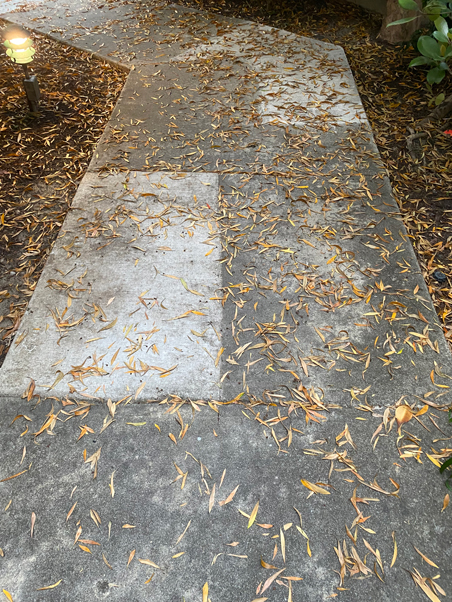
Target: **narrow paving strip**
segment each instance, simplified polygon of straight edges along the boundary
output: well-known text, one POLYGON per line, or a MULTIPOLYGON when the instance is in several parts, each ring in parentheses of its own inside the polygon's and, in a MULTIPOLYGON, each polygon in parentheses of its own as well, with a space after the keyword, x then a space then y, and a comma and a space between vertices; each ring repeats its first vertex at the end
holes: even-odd
POLYGON ((132 3, 66 5, 56 1, 5 17, 132 67, 119 101, 76 196, 0 374, 4 455, 0 477, 0 500, 6 589, 16 600, 28 600, 41 587, 53 586, 31 599, 145 599, 225 602, 235 600, 362 600, 422 600, 451 592, 449 530, 442 483, 436 467, 450 452, 446 410, 450 402, 451 357, 394 200, 344 54, 341 48, 251 23, 218 18, 179 7, 132 3))

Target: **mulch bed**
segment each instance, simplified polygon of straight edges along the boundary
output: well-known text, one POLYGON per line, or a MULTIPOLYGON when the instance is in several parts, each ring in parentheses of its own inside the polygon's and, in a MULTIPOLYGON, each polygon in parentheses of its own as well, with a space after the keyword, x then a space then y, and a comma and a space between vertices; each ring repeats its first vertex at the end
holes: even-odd
MULTIPOLYGON (((29 113, 23 86, 23 73, 21 67, 13 64, 0 48, 0 202, 0 366, 10 345, 81 179, 87 168, 96 144, 102 133, 125 81, 126 73, 87 54, 34 34, 36 54, 30 70, 38 76, 42 95, 39 114, 35 117, 29 113)), ((5 25, 0 19, 0 29, 5 25)))

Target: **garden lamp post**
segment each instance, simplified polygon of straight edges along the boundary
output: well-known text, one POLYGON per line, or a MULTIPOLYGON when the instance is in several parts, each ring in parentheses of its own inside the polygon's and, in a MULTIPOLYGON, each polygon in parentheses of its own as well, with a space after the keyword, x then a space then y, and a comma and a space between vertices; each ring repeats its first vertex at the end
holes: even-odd
POLYGON ((28 68, 28 64, 32 61, 36 51, 33 47, 33 43, 27 31, 17 26, 13 25, 3 30, 2 34, 3 40, 3 44, 6 48, 6 53, 11 59, 15 63, 22 65, 25 75, 24 82, 24 86, 28 101, 29 107, 31 112, 37 112, 39 108, 40 92, 38 82, 36 75, 30 75, 28 68))

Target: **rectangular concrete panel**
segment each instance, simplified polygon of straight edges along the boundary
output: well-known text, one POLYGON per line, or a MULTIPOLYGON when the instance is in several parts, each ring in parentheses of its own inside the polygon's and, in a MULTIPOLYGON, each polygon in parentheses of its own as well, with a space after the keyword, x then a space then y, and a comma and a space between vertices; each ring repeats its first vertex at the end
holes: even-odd
POLYGON ((1 396, 20 395, 32 378, 40 390, 52 395, 89 395, 105 399, 137 394, 137 399, 162 397, 163 390, 194 398, 201 394, 216 398, 218 392, 219 368, 216 360, 220 347, 221 308, 216 298, 221 285, 216 223, 212 216, 218 205, 218 176, 213 174, 191 175, 145 174, 135 172, 102 178, 93 173, 85 177, 41 277, 17 336, 0 373, 1 396))
MULTIPOLYGON (((223 253, 222 276, 225 299, 223 310, 223 399, 232 399, 241 393, 255 400, 274 401, 294 399, 308 389, 327 402, 345 404, 366 398, 373 406, 383 406, 407 396, 432 394, 431 372, 440 366, 450 374, 450 355, 424 282, 419 274, 416 258, 397 211, 388 179, 377 172, 371 177, 334 173, 294 179, 232 174, 220 178, 220 206, 226 217, 221 223, 223 253)), ((436 390, 439 399, 448 395, 448 382, 437 379, 442 391, 436 390)))

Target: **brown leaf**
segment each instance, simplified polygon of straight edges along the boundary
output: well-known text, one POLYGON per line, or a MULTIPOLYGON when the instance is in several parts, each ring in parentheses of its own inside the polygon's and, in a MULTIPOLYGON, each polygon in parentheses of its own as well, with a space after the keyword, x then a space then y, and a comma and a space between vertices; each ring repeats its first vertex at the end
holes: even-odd
POLYGON ((68 513, 66 519, 66 523, 72 514, 78 502, 75 502, 68 513))
POLYGON ((79 547, 84 551, 91 554, 92 553, 90 549, 87 546, 79 544, 79 547))
POLYGON ((102 553, 103 560, 107 567, 108 567, 112 570, 113 570, 111 565, 109 563, 104 553, 102 553))
POLYGON ((138 559, 140 563, 151 566, 152 567, 158 569, 160 569, 160 567, 156 564, 148 559, 138 559))
POLYGON ((264 593, 264 591, 266 591, 277 577, 285 570, 287 570, 284 568, 275 573, 270 577, 266 580, 260 593, 264 593))
POLYGON ((135 555, 136 550, 135 549, 130 552, 127 564, 127 568, 129 566, 135 555))
POLYGON ((229 495, 226 499, 219 502, 219 505, 222 506, 227 504, 231 502, 235 495, 239 487, 239 485, 236 486, 236 487, 229 495))
POLYGON ((31 526, 30 537, 33 537, 35 521, 36 521, 36 516, 35 512, 32 512, 31 517, 31 526))
POLYGON ((301 479, 301 483, 307 488, 315 493, 323 494, 325 495, 329 495, 332 493, 331 492, 324 489, 315 484, 303 479, 301 479))
POLYGON ((411 410, 408 406, 404 405, 401 405, 396 408, 395 417, 400 431, 400 429, 401 425, 410 421, 413 416, 413 414, 411 410))
POLYGON ((216 485, 214 484, 212 488, 211 495, 210 495, 208 512, 210 513, 213 507, 215 500, 215 489, 216 485))

